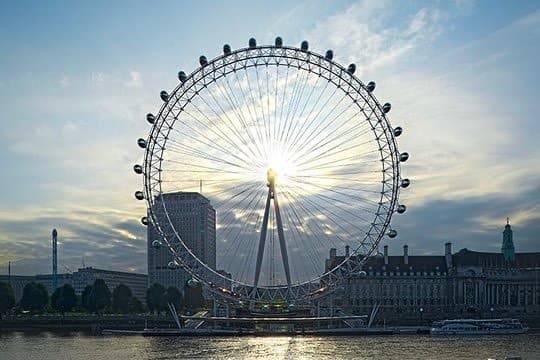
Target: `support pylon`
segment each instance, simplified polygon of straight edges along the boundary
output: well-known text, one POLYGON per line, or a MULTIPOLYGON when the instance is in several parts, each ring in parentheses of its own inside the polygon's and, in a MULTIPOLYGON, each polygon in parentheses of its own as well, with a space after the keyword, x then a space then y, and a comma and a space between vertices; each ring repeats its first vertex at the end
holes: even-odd
POLYGON ((282 259, 287 283, 289 290, 291 286, 290 268, 289 265, 288 256, 279 205, 276 190, 276 175, 273 169, 270 168, 267 173, 268 187, 268 192, 263 219, 259 244, 256 264, 254 284, 252 292, 252 298, 256 295, 260 274, 264 252, 268 225, 268 221, 270 209, 270 202, 273 200, 279 240, 282 259))

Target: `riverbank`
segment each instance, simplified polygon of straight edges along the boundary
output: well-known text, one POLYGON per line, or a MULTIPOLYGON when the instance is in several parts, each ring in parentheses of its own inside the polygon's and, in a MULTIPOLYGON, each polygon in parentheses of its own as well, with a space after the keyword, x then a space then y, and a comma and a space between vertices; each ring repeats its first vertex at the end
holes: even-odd
MULTIPOLYGON (((97 334, 101 334, 102 330, 106 329, 115 330, 130 330, 139 331, 146 328, 153 329, 177 329, 177 325, 170 315, 148 315, 144 314, 134 315, 113 315, 107 314, 99 316, 93 315, 70 314, 65 316, 57 315, 42 315, 4 316, 0 322, 0 332, 27 331, 79 331, 97 334)), ((373 327, 382 329, 393 328, 404 328, 429 327, 430 322, 425 319, 420 323, 413 323, 408 321, 403 323, 376 321, 373 327)), ((540 318, 520 319, 530 328, 530 332, 536 333, 540 333, 540 318)))
POLYGON ((173 319, 169 316, 145 315, 68 315, 64 316, 58 315, 37 315, 33 316, 13 316, 3 317, 0 321, 0 332, 9 331, 58 330, 79 331, 96 333, 100 333, 104 329, 113 329, 140 330, 146 327, 151 328, 176 328, 177 326, 173 319))

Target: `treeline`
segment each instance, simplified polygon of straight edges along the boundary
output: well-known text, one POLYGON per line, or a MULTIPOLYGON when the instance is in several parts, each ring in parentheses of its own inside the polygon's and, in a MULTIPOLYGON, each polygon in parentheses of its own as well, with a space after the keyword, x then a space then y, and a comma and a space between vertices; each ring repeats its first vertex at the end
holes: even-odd
POLYGON ((16 303, 13 289, 10 284, 0 281, 0 316, 9 312, 16 312, 25 311, 36 314, 47 312, 68 313, 73 311, 100 314, 105 313, 128 314, 149 311, 160 313, 168 309, 168 303, 173 304, 179 313, 185 308, 191 311, 204 307, 205 303, 201 285, 189 286, 186 282, 183 293, 176 287, 165 288, 159 284, 152 285, 146 292, 146 299, 147 307, 137 298, 133 295, 131 289, 124 284, 120 284, 111 292, 104 280, 98 278, 93 285, 87 285, 79 297, 71 285, 66 284, 56 289, 50 297, 46 288, 43 284, 32 282, 25 285, 21 300, 16 303))

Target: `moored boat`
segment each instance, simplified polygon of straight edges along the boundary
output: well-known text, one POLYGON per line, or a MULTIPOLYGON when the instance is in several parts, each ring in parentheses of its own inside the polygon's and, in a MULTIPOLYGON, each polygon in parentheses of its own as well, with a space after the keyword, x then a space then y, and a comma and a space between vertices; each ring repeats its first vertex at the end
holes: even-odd
POLYGON ((508 334, 521 334, 527 332, 529 328, 525 326, 517 319, 456 319, 452 320, 446 320, 434 322, 430 332, 433 335, 495 335, 499 334, 503 335, 508 334))

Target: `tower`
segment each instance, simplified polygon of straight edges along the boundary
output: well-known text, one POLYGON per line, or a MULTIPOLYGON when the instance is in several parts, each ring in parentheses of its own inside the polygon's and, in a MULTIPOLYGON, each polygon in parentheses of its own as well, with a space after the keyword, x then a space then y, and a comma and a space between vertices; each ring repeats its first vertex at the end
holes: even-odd
MULTIPOLYGON (((162 230, 170 233, 176 231, 185 244, 192 250, 194 254, 212 269, 216 269, 216 213, 209 200, 199 193, 193 192, 176 192, 172 193, 166 193, 157 199, 153 209, 155 215, 162 224, 162 230), (168 218, 164 211, 163 201, 167 208, 168 218), (172 226, 167 225, 170 218, 172 226)), ((151 221, 147 229, 148 269, 148 287, 157 282, 165 287, 172 286, 182 288, 185 282, 191 278, 190 274, 182 269, 172 269, 167 265, 173 258, 167 245, 161 243, 161 234, 151 221)), ((173 239, 170 243, 174 246, 181 246, 177 239, 173 239)))
POLYGON ((53 291, 57 289, 58 284, 57 271, 57 230, 53 228, 52 233, 52 287, 53 291))
POLYGON ((513 242, 513 232, 509 223, 509 218, 507 218, 507 223, 503 232, 503 241, 501 250, 503 255, 506 262, 513 262, 515 258, 515 250, 513 242))

